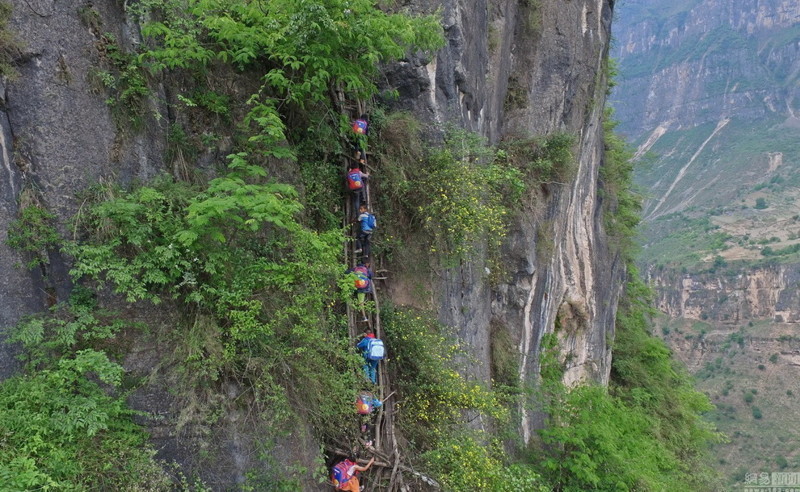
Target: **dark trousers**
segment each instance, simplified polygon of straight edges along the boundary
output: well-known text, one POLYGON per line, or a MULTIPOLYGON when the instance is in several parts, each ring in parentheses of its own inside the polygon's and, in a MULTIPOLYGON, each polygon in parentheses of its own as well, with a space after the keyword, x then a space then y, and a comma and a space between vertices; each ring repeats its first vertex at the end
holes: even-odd
POLYGON ((359 208, 362 203, 367 203, 366 196, 366 188, 367 184, 364 178, 362 188, 358 190, 351 191, 352 197, 352 204, 353 218, 357 219, 359 215, 359 208))
POLYGON ((357 236, 355 245, 357 249, 362 249, 362 255, 369 257, 371 248, 370 244, 372 232, 359 231, 357 236))

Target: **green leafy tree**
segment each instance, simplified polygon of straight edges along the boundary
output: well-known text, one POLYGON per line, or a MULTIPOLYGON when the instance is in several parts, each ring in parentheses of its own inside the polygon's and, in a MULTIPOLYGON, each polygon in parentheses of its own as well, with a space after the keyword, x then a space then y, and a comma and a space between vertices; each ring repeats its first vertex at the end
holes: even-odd
POLYGON ((4 381, 0 387, 0 481, 7 490, 131 490, 135 489, 170 490, 171 479, 154 459, 155 451, 147 443, 147 435, 132 419, 136 413, 127 408, 124 392, 119 392, 124 369, 92 346, 110 339, 122 326, 105 312, 96 317, 94 307, 80 298, 84 291, 77 288, 69 305, 55 307, 52 314, 28 318, 11 330, 11 341, 21 343, 28 362, 23 372, 4 381))
MULTIPOLYGON (((204 69, 215 62, 230 64, 241 70, 257 67, 263 71, 261 87, 248 101, 252 108, 245 122, 253 131, 249 140, 267 154, 276 157, 290 157, 294 152, 282 144, 288 136, 281 112, 288 109, 315 122, 326 121, 344 131, 346 122, 329 115, 333 103, 330 93, 340 91, 348 99, 365 99, 377 93, 375 81, 379 64, 403 58, 409 50, 430 50, 442 45, 441 29, 435 16, 410 17, 404 14, 390 14, 377 9, 372 2, 365 0, 337 0, 321 3, 292 0, 273 0, 266 9, 262 3, 243 0, 171 0, 167 2, 144 0, 134 9, 141 17, 149 19, 141 31, 155 44, 140 57, 152 70, 175 69, 204 69)), ((303 125, 309 129, 319 125, 303 125)))
MULTIPOLYGON (((343 236, 339 230, 317 233, 300 224, 298 215, 302 208, 294 188, 268 180, 263 168, 249 164, 244 154, 231 155, 228 173, 211 181, 207 187, 164 179, 129 192, 106 190, 114 196, 89 207, 81 222, 84 239, 68 248, 75 258, 73 273, 74 278, 108 283, 131 302, 146 300, 158 303, 168 300, 187 310, 188 316, 175 341, 177 362, 184 369, 181 390, 189 393, 213 384, 230 374, 258 381, 257 400, 273 402, 272 414, 285 416, 274 407, 288 406, 287 391, 305 399, 304 405, 322 434, 336 433, 348 416, 350 390, 356 386, 356 358, 340 335, 344 320, 330 308, 345 295, 338 283, 344 268, 338 260, 343 236)), ((207 407, 194 418, 200 419, 214 408, 207 407)))

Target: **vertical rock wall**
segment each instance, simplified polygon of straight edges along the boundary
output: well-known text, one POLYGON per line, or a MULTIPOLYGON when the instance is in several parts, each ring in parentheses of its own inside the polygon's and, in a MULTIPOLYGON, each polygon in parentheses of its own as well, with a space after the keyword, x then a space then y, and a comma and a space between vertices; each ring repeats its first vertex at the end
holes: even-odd
MULTIPOLYGON (((602 163, 602 116, 606 85, 603 66, 610 36, 611 4, 608 0, 544 1, 496 1, 482 2, 444 2, 447 46, 425 71, 422 63, 410 62, 390 73, 390 81, 415 80, 402 87, 403 105, 436 122, 455 120, 487 137, 493 143, 510 138, 565 132, 577 135, 575 179, 567 183, 547 185, 543 191, 535 190, 520 210, 503 249, 503 282, 490 286, 487 266, 481 258, 443 273, 439 308, 440 320, 456 329, 478 363, 470 366, 470 377, 489 382, 491 375, 491 325, 507 330, 517 345, 521 379, 532 384, 538 376, 538 357, 542 335, 553 332, 559 317, 559 347, 566 366, 565 380, 569 385, 584 379, 607 383, 611 357, 610 345, 623 271, 604 234, 597 185, 598 171, 602 163)), ((526 418, 521 427, 526 440, 534 423, 526 418)))
MULTIPOLYGON (((58 2, 51 0, 11 0, 13 11, 9 27, 23 45, 16 63, 17 76, 3 81, 0 111, 0 175, 0 267, 4 273, 0 286, 0 326, 13 325, 23 315, 43 310, 54 303, 65 300, 70 284, 65 263, 58 251, 50 251, 48 261, 39 269, 28 271, 19 267, 26 259, 5 244, 10 223, 17 218, 21 194, 26 193, 59 218, 57 226, 63 237, 70 237, 67 221, 80 207, 76 192, 104 179, 126 182, 151 176, 159 170, 164 140, 161 126, 152 121, 145 126, 148 130, 128 137, 118 134, 103 91, 91 86, 87 77, 92 68, 101 66, 103 54, 99 34, 110 31, 123 46, 134 43, 120 5, 110 2, 100 2, 93 7, 100 13, 99 24, 93 28, 81 20, 80 10, 91 4, 76 1, 58 2)), ((10 347, 0 349, 0 378, 8 376, 14 368, 10 347)))

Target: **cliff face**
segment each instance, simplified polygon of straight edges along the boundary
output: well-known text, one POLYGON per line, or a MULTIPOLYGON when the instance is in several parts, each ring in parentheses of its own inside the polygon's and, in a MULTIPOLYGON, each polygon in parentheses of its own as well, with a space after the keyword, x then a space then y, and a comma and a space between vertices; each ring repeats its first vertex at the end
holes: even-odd
MULTIPOLYGON (((537 1, 496 0, 477 2, 446 0, 442 2, 447 45, 432 61, 413 58, 385 69, 389 84, 400 88, 400 104, 431 123, 454 121, 489 138, 493 144, 509 138, 564 132, 576 135, 574 179, 536 192, 523 204, 502 251, 503 281, 491 283, 482 257, 443 273, 436 301, 441 321, 455 328, 479 364, 472 367, 470 377, 490 381, 492 328, 506 330, 515 344, 522 381, 536 381, 541 338, 559 323, 560 352, 567 365, 566 380, 570 385, 580 380, 608 381, 613 324, 624 268, 609 247, 603 228, 597 184, 603 149, 601 122, 606 85, 603 60, 609 46, 611 15, 611 0, 537 1)), ((13 0, 12 27, 26 43, 18 64, 19 77, 5 83, 0 121, 3 164, 0 168, 0 265, 5 273, 0 288, 0 326, 12 325, 24 314, 44 310, 48 305, 65 300, 69 290, 67 259, 54 251, 42 269, 31 272, 14 267, 22 258, 4 243, 9 224, 17 215, 20 192, 24 187, 35 189, 39 200, 57 214, 60 231, 68 238, 68 219, 81 208, 75 193, 98 181, 144 181, 166 168, 163 157, 168 128, 163 87, 147 105, 143 131, 125 135, 117 131, 108 105, 86 77, 90 67, 102 62, 102 46, 97 32, 80 19, 81 2, 13 0)), ((140 42, 137 29, 118 2, 101 2, 95 6, 106 30, 112 32, 123 47, 131 48, 140 42)), ((155 391, 138 397, 137 406, 158 414, 173 415, 168 396, 155 391)), ((146 367, 158 360, 158 347, 140 346, 125 361, 129 368, 146 367)), ((153 434, 168 449, 181 447, 168 428, 169 418, 153 434)), ((0 351, 0 376, 7 376, 14 367, 8 347, 0 351)), ((221 474, 235 481, 246 467, 238 457, 221 474)), ((241 436, 231 433, 225 442, 234 457, 241 436)), ((525 417, 520 429, 527 440, 536 423, 525 417)), ((427 10, 436 6, 431 2, 418 7, 427 10)))
MULTIPOLYGON (((3 270, 0 326, 14 324, 22 315, 40 311, 57 302, 65 300, 70 288, 65 261, 58 252, 49 252, 49 262, 40 269, 32 271, 17 267, 24 259, 5 244, 9 223, 16 218, 22 189, 34 190, 47 208, 58 215, 62 237, 69 237, 67 221, 81 206, 75 193, 98 181, 109 180, 126 183, 136 179, 146 180, 162 169, 165 124, 145 125, 145 131, 132 135, 119 135, 104 97, 88 84, 87 75, 91 67, 98 64, 101 56, 100 38, 80 21, 78 13, 81 2, 57 2, 45 0, 34 2, 13 2, 11 29, 23 43, 23 52, 16 66, 18 76, 3 83, 0 129, 1 159, 0 200, 3 206, 0 215, 0 265, 3 270)), ((136 42, 135 27, 128 24, 119 6, 104 3, 96 7, 105 21, 105 28, 116 36, 124 46, 130 47, 136 42)), ((4 349, 0 354, 0 376, 7 376, 15 364, 4 349)), ((163 109, 153 106, 149 114, 163 109)))
MULTIPOLYGON (((491 325, 507 330, 517 345, 521 380, 532 383, 537 377, 540 342, 544 334, 553 332, 558 317, 566 328, 559 332, 560 350, 567 365, 565 380, 570 385, 584 379, 607 383, 611 354, 607 341, 613 339, 613 325, 623 269, 609 249, 604 235, 597 186, 598 169, 602 163, 602 112, 605 95, 604 59, 610 34, 611 8, 608 1, 567 2, 469 2, 445 3, 444 24, 449 44, 425 72, 418 64, 416 91, 406 86, 403 104, 435 121, 460 120, 464 126, 486 135, 493 142, 521 136, 542 135, 563 131, 578 135, 575 156, 578 171, 572 182, 552 186, 523 209, 512 228, 502 255, 502 268, 508 271, 499 285, 490 285, 487 266, 481 259, 444 272, 439 299, 440 320, 455 327, 480 365, 473 366, 471 377, 485 381, 490 380, 491 325)), ((408 73, 395 71, 392 82, 413 79, 408 73)), ((526 440, 534 424, 526 419, 521 428, 526 440)))
POLYGON ((672 318, 685 318, 730 324, 738 324, 756 319, 770 319, 776 323, 797 323, 800 319, 800 293, 797 288, 800 283, 800 265, 779 265, 777 266, 754 269, 745 273, 729 275, 710 274, 690 275, 660 273, 654 272, 650 277, 658 295, 657 302, 658 308, 672 318))
POLYGON ((660 132, 696 126, 732 115, 754 121, 774 114, 794 121, 797 98, 800 94, 797 83, 800 49, 797 42, 797 20, 800 15, 800 5, 790 0, 695 0, 679 6, 665 6, 662 2, 650 1, 620 9, 620 19, 614 56, 620 60, 622 72, 618 101, 615 105, 624 131, 636 139, 656 130, 660 132))

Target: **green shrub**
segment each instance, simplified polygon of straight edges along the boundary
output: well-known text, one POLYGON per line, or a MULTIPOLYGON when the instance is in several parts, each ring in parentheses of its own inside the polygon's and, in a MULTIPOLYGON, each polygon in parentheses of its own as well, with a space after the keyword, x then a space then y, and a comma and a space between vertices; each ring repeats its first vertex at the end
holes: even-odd
POLYGON ((443 260, 446 266, 451 266, 474 253, 485 240, 493 252, 497 251, 506 234, 510 212, 524 190, 521 174, 516 168, 502 165, 495 152, 478 135, 463 131, 451 130, 446 134, 444 145, 436 147, 425 147, 420 137, 418 123, 406 113, 389 115, 380 125, 380 136, 387 136, 387 142, 381 144, 379 152, 386 164, 386 172, 381 174, 380 194, 382 207, 389 215, 390 235, 399 239, 416 233, 422 238, 431 253, 443 260))
POLYGON ((54 249, 61 239, 54 226, 56 216, 40 205, 30 205, 21 209, 19 218, 10 223, 6 242, 10 247, 28 253, 30 260, 25 264, 29 268, 33 268, 48 262, 48 250, 54 249))
POLYGON ((613 242, 628 259, 632 258, 633 251, 638 247, 634 239, 636 235, 636 228, 639 223, 642 206, 642 196, 635 186, 633 180, 634 165, 633 160, 633 150, 627 142, 616 134, 614 130, 618 124, 613 118, 613 110, 606 108, 603 121, 604 149, 604 157, 600 171, 601 187, 600 192, 603 199, 604 224, 613 242))
POLYGON ((751 409, 753 418, 756 419, 762 419, 762 413, 759 407, 755 406, 752 406, 751 409))
MULTIPOLYGON (((336 0, 324 4, 277 0, 267 10, 247 0, 200 0, 188 6, 181 0, 145 0, 130 7, 131 12, 143 22, 142 32, 151 47, 140 56, 141 62, 156 72, 168 69, 188 69, 202 75, 212 64, 221 63, 234 70, 261 69, 262 86, 247 99, 251 107, 244 124, 248 130, 247 143, 266 155, 281 158, 294 156, 294 151, 286 145, 287 141, 297 142, 303 133, 311 137, 318 128, 325 127, 343 134, 349 130, 331 96, 331 88, 338 88, 347 100, 366 100, 377 93, 376 81, 380 64, 401 58, 410 50, 431 50, 441 46, 443 39, 438 21, 434 15, 413 17, 404 13, 386 13, 365 0, 336 0), (283 112, 291 108, 294 119, 302 121, 295 136, 286 125, 283 112)), ((216 112, 224 112, 224 99, 185 94, 183 96, 216 112)))
POLYGON ((60 323, 50 324, 40 317, 29 320, 15 330, 11 340, 22 342, 25 348, 38 350, 30 359, 26 372, 6 380, 0 386, 0 432, 4 436, 0 448, 0 481, 10 490, 58 489, 67 490, 171 490, 171 479, 154 459, 155 450, 147 444, 147 434, 131 420, 136 413, 126 408, 125 394, 107 392, 106 388, 119 389, 123 373, 122 367, 108 359, 106 353, 90 348, 82 348, 94 340, 108 338, 116 329, 99 322, 86 308, 77 308, 71 320, 67 317, 60 323), (47 357, 43 357, 42 347, 48 348, 47 357))
POLYGON ((508 410, 499 403, 495 394, 480 384, 466 380, 456 369, 464 369, 459 362, 465 356, 452 331, 440 325, 432 314, 408 309, 395 308, 384 303, 380 313, 387 343, 392 351, 392 378, 402 403, 398 412, 397 422, 404 434, 415 447, 422 451, 435 448, 441 439, 445 439, 462 425, 463 411, 471 410, 502 420, 508 419, 508 410))
POLYGON ((494 492, 514 492, 518 491, 543 492, 550 490, 543 482, 540 476, 529 466, 519 465, 504 466, 502 463, 503 449, 496 441, 491 446, 479 441, 488 438, 485 434, 463 433, 449 439, 422 456, 430 470, 434 472, 445 489, 456 492, 470 492, 476 490, 484 490, 494 492))
POLYGON ((61 358, 54 368, 8 379, 0 387, 0 427, 4 432, 4 444, 0 448, 0 481, 11 490, 56 489, 118 490, 127 489, 169 490, 170 480, 153 459, 155 451, 147 445, 147 435, 131 421, 133 413, 124 407, 124 397, 109 397, 98 384, 86 376, 94 374, 103 383, 119 386, 122 368, 108 361, 104 354, 90 350, 76 352, 74 358, 61 358))
POLYGON ((663 342, 649 334, 652 292, 638 279, 638 272, 631 268, 625 294, 621 299, 617 315, 614 349, 615 356, 612 362, 610 393, 621 400, 632 413, 640 412, 650 421, 652 434, 642 438, 655 440, 648 446, 661 447, 670 458, 662 462, 671 464, 660 468, 660 480, 675 484, 691 484, 690 488, 698 490, 710 488, 717 480, 715 473, 709 468, 706 460, 708 444, 719 441, 720 436, 713 427, 704 420, 703 415, 713 408, 707 397, 694 389, 691 378, 684 368, 672 359, 670 351, 663 342))
POLYGON ((428 174, 420 180, 420 188, 428 190, 426 202, 418 207, 424 229, 433 239, 432 252, 440 252, 453 264, 471 253, 479 241, 486 238, 491 248, 498 248, 507 233, 507 217, 511 209, 511 204, 518 200, 524 186, 517 171, 513 168, 503 167, 493 163, 491 150, 485 147, 476 135, 463 132, 452 132, 446 139, 446 146, 432 151, 428 158, 428 174))
POLYGON ((553 184, 563 184, 571 179, 576 169, 576 163, 572 152, 576 141, 575 136, 567 133, 556 133, 552 135, 526 138, 512 138, 505 141, 501 147, 500 162, 504 161, 521 171, 525 182, 530 185, 553 184))
POLYGON ((459 491, 483 490, 502 491, 522 490, 541 491, 548 490, 531 465, 510 462, 499 439, 491 435, 464 429, 464 415, 470 415, 491 424, 503 435, 510 420, 509 412, 518 400, 518 396, 491 390, 460 375, 466 357, 451 331, 439 324, 431 313, 399 308, 384 304, 381 314, 387 344, 392 350, 391 376, 398 393, 395 418, 399 428, 408 440, 413 453, 420 455, 426 466, 448 490, 459 491))
MULTIPOLYGON (((172 331, 176 367, 182 368, 182 382, 174 390, 186 397, 215 385, 228 374, 259 381, 255 399, 270 403, 260 407, 267 414, 283 414, 288 404, 286 392, 303 401, 307 413, 313 415, 320 435, 337 434, 348 417, 349 396, 357 385, 357 359, 342 336, 344 319, 329 308, 347 297, 339 254, 343 237, 338 229, 317 234, 297 222, 301 206, 292 187, 266 181, 263 169, 249 165, 242 154, 231 157, 230 171, 204 186, 173 182, 165 178, 130 192, 107 190, 108 199, 88 207, 82 223, 85 240, 69 248, 75 258, 73 277, 107 282, 130 302, 170 300, 193 312, 184 325, 172 331)), ((203 421, 216 409, 205 406, 189 417, 203 421)))

